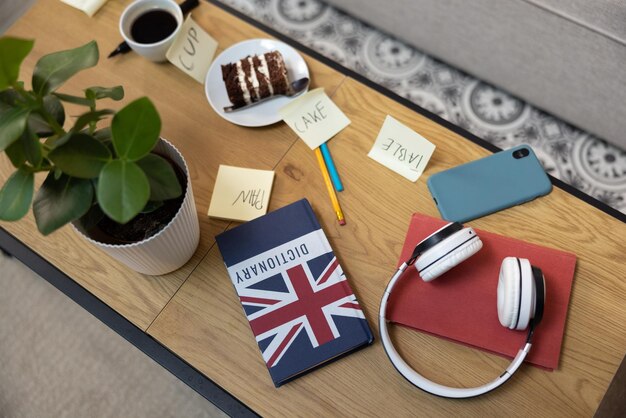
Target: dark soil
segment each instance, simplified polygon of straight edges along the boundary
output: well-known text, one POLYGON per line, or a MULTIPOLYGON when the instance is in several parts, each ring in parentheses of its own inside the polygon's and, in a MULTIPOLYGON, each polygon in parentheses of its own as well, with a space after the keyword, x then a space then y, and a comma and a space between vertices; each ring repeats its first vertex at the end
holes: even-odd
POLYGON ((162 157, 169 161, 175 171, 183 193, 177 198, 165 201, 161 207, 149 213, 141 213, 125 224, 119 224, 106 216, 93 228, 100 231, 90 231, 90 235, 93 235, 99 241, 112 244, 125 244, 142 241, 156 234, 168 225, 177 213, 183 202, 186 190, 186 177, 183 171, 170 159, 164 155, 158 154, 162 157))
POLYGON ((119 224, 105 216, 97 225, 101 230, 112 238, 123 243, 137 242, 146 239, 162 230, 171 221, 178 211, 184 199, 184 191, 182 197, 165 201, 163 205, 157 209, 149 213, 141 213, 126 224, 119 224))

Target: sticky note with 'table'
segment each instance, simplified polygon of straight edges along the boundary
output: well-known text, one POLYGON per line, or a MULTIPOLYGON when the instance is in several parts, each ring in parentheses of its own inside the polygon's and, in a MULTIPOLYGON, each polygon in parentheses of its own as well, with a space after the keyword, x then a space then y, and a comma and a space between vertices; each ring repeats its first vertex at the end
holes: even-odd
POLYGON ((350 124, 350 120, 346 116, 326 94, 323 88, 318 88, 307 93, 297 98, 279 110, 279 113, 282 118, 311 149, 315 149, 327 141, 350 124))
POLYGON ((167 59, 177 67, 199 82, 203 84, 218 45, 217 41, 213 38, 194 21, 190 15, 183 24, 179 33, 166 54, 167 59))
POLYGON ((387 115, 382 127, 374 144, 368 155, 371 158, 408 179, 414 182, 418 180, 425 168, 435 149, 435 145, 405 125, 401 123, 392 117, 387 115))

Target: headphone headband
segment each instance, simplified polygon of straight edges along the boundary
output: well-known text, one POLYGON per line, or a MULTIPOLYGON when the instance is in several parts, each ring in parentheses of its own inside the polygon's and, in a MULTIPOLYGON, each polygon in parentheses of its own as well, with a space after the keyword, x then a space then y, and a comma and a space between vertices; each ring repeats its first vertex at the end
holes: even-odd
POLYGON ((525 343, 511 363, 502 374, 492 381, 484 385, 473 388, 455 388, 442 385, 427 379, 410 367, 399 354, 392 343, 387 327, 386 310, 389 297, 398 280, 409 265, 406 261, 398 269, 389 282, 383 294, 380 306, 379 321, 379 331, 384 350, 391 362, 399 373, 406 379, 415 386, 431 394, 448 398, 468 398, 478 396, 484 394, 493 390, 505 383, 515 372, 522 364, 531 347, 531 342, 534 326, 529 327, 527 338, 525 343))
POLYGON ((425 378, 408 365, 395 348, 389 335, 386 316, 387 306, 390 295, 397 282, 401 279, 408 266, 414 264, 423 280, 428 281, 435 279, 474 254, 482 248, 482 242, 472 228, 465 228, 458 221, 447 225, 434 232, 416 246, 410 258, 399 267, 386 286, 380 305, 379 316, 379 329, 381 341, 386 354, 397 371, 412 384, 428 393, 447 398, 466 398, 478 396, 491 391, 505 383, 521 365, 532 346, 531 342, 535 327, 542 320, 545 298, 545 280, 541 270, 531 265, 529 260, 515 257, 506 257, 502 262, 498 284, 498 316, 502 325, 511 329, 528 329, 526 341, 510 364, 502 374, 487 384, 472 388, 455 388, 442 385, 425 378))
POLYGON ((441 229, 432 234, 428 237, 419 243, 415 248, 407 264, 410 265, 422 254, 427 250, 431 248, 435 245, 457 232, 463 229, 463 225, 458 222, 454 222, 447 225, 441 229))

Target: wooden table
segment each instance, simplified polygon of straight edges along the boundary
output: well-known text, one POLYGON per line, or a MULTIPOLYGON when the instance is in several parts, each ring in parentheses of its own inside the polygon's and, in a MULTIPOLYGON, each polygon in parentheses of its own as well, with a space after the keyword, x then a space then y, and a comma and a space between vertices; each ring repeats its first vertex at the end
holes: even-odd
MULTIPOLYGON (((203 87, 173 66, 148 62, 132 53, 109 60, 102 58, 99 65, 72 79, 61 91, 75 95, 90 85, 125 85, 125 103, 146 94, 155 102, 163 121, 162 135, 177 145, 189 162, 201 228, 201 241, 195 256, 180 270, 157 278, 136 274, 84 242, 68 226, 44 239, 37 233, 32 214, 17 223, 2 223, 0 245, 17 254, 45 276, 69 281, 58 287, 75 289, 66 292, 104 320, 115 318, 112 326, 179 376, 189 371, 189 384, 201 392, 213 382, 261 415, 357 416, 461 415, 514 416, 590 416, 596 409, 626 351, 626 281, 624 217, 580 194, 559 182, 550 195, 472 222, 472 226, 577 254, 578 260, 559 369, 551 373, 527 365, 504 387, 484 397, 461 401, 437 398, 412 387, 391 367, 380 342, 276 389, 270 379, 223 264, 214 236, 232 225, 206 216, 219 163, 276 171, 270 211, 304 197, 309 198, 336 253, 359 298, 373 329, 377 329, 378 306, 382 291, 396 264, 412 212, 439 216, 426 187, 426 178, 434 173, 489 154, 493 147, 386 91, 305 49, 304 56, 312 75, 313 87, 322 86, 353 123, 328 143, 347 189, 339 195, 348 225, 338 226, 312 151, 284 124, 254 129, 235 126, 221 119, 207 104, 203 87), (437 149, 422 179, 413 184, 366 157, 387 113, 434 142, 437 149)), ((37 39, 33 50, 22 67, 22 79, 29 80, 36 60, 43 54, 97 40, 103 57, 119 43, 118 19, 127 1, 112 0, 91 19, 56 0, 42 0, 9 31, 10 35, 37 39)), ((425 375, 444 384, 467 386, 487 381, 503 370, 508 360, 395 326, 393 334, 402 355, 425 375)), ((220 44, 219 51, 243 39, 271 36, 218 6, 204 3, 192 14, 220 44)), ((0 160, 0 179, 3 183, 13 170, 5 157, 0 160)), ((246 409, 234 409, 219 394, 214 401, 232 413, 247 413, 246 409)))

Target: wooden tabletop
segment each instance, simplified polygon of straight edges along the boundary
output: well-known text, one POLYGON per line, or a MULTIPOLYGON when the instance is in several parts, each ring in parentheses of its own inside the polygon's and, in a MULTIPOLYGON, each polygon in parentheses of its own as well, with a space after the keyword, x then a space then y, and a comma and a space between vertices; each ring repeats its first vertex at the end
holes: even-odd
MULTIPOLYGON (((394 416, 426 415, 589 416, 595 411, 626 351, 626 280, 626 227, 622 222, 556 186, 549 196, 470 222, 475 227, 574 253, 578 258, 560 364, 554 373, 525 365, 505 386, 483 397, 460 401, 436 398, 411 386, 394 370, 377 339, 373 345, 296 380, 278 389, 274 388, 224 266, 214 236, 233 224, 206 216, 219 164, 275 170, 276 176, 269 210, 277 209, 303 197, 309 199, 375 331, 381 294, 396 264, 412 212, 439 216, 425 183, 432 174, 491 153, 475 143, 318 60, 303 54, 312 75, 313 87, 323 87, 353 123, 328 142, 346 189, 339 196, 348 225, 338 226, 313 153, 284 123, 255 129, 236 126, 221 119, 209 106, 202 86, 171 65, 151 63, 132 53, 109 60, 102 58, 98 66, 76 76, 61 91, 75 95, 90 85, 125 85, 126 96, 121 105, 146 94, 155 102, 163 121, 162 135, 180 148, 190 168, 201 229, 201 242, 193 258, 181 270, 155 278, 135 273, 87 244, 68 226, 43 239, 38 233, 31 214, 17 223, 1 223, 2 227, 142 330, 260 414, 273 416, 316 415, 356 416, 361 415, 394 416), (426 137, 437 147, 424 175, 414 184, 366 157, 387 114, 392 116, 426 137)), ((121 40, 116 25, 127 1, 110 0, 92 19, 56 0, 42 0, 9 31, 10 35, 36 39, 35 48, 22 66, 22 79, 29 80, 36 60, 44 54, 97 40, 103 57, 121 40)), ((491 380, 507 366, 508 360, 396 326, 392 333, 401 354, 424 375, 447 385, 472 386, 491 380)), ((203 3, 192 15, 219 43, 218 53, 239 40, 270 36, 214 5, 203 3)), ((0 182, 4 182, 13 171, 6 157, 0 160, 0 182)))

